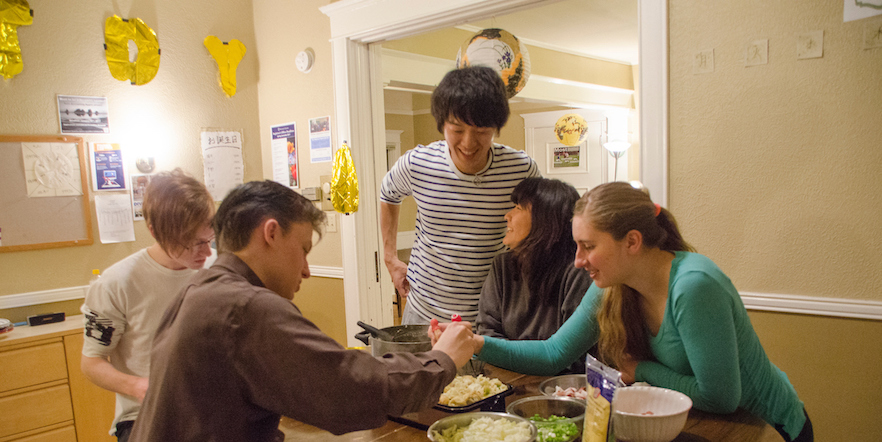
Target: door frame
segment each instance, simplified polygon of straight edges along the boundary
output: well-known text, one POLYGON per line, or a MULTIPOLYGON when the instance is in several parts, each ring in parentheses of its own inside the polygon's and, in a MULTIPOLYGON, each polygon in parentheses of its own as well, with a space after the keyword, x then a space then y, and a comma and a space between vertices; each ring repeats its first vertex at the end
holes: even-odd
MULTIPOLYGON (((349 345, 357 345, 354 335, 358 330, 356 323, 360 319, 378 326, 392 325, 391 307, 394 290, 382 259, 382 241, 379 231, 379 200, 377 192, 385 167, 385 127, 382 90, 381 47, 373 44, 488 18, 496 14, 513 12, 551 3, 556 0, 419 0, 342 0, 319 8, 330 19, 331 31, 333 79, 335 93, 336 139, 349 141, 359 181, 360 203, 358 212, 341 217, 341 246, 344 280, 345 318, 349 345)), ((640 122, 641 180, 659 204, 667 205, 668 93, 667 2, 663 0, 639 0, 638 11, 640 73, 637 94, 640 122)))

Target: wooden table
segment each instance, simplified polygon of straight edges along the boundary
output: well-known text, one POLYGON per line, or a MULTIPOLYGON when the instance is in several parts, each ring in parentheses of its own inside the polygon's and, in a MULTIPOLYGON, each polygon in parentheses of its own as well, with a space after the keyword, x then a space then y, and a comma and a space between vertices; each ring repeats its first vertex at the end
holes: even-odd
MULTIPOLYGON (((401 442, 428 441, 425 428, 435 421, 450 414, 441 410, 431 409, 415 413, 407 414, 396 420, 409 421, 409 425, 389 420, 383 427, 335 436, 321 429, 286 418, 281 419, 280 429, 286 434, 286 441, 364 441, 401 442)), ((782 442, 780 435, 766 422, 746 412, 741 411, 728 415, 717 415, 692 409, 684 428, 674 442, 741 442, 745 441, 768 442, 782 442)), ((514 387, 514 393, 506 398, 506 405, 522 397, 539 395, 538 384, 548 377, 524 375, 488 365, 483 370, 485 376, 496 378, 514 387)))

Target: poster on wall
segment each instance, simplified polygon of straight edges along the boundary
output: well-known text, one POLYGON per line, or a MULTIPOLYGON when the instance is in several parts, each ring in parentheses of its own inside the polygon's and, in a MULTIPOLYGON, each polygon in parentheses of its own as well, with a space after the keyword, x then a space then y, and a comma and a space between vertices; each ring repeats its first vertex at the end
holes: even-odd
POLYGON ((294 188, 299 188, 298 173, 298 158, 296 134, 296 123, 293 122, 280 125, 271 126, 271 146, 272 158, 273 180, 287 186, 294 188))
POLYGON ((93 190, 98 191, 115 191, 127 189, 122 151, 118 143, 91 143, 92 156, 91 160, 93 184, 93 190))
POLYGON ((244 169, 242 153, 242 135, 241 131, 203 129, 201 133, 201 144, 203 157, 205 184, 215 201, 222 201, 226 194, 235 187, 244 182, 244 169))
POLYGON ((106 97, 73 96, 63 95, 57 95, 58 114, 62 134, 89 133, 109 133, 108 105, 106 97))
POLYGON ((843 21, 846 22, 865 18, 877 15, 882 15, 882 0, 865 0, 861 1, 851 0, 844 0, 844 8, 843 21))
POLYGON ((150 181, 151 175, 131 175, 132 201, 133 216, 134 220, 144 220, 143 211, 143 202, 147 187, 150 181))
POLYGON ((94 198, 99 231, 100 240, 102 244, 136 241, 135 240, 132 211, 129 206, 129 194, 108 193, 106 194, 96 194, 94 198))
POLYGON ((553 168, 558 169, 556 168, 578 167, 580 164, 580 155, 581 145, 574 146, 559 146, 553 148, 553 168))
POLYGON ((82 195, 82 184, 80 178, 80 166, 76 143, 40 143, 22 142, 21 146, 26 189, 28 198, 82 195))
POLYGON ((332 159, 332 150, 330 124, 330 116, 315 118, 309 120, 310 159, 312 163, 330 162, 332 159))

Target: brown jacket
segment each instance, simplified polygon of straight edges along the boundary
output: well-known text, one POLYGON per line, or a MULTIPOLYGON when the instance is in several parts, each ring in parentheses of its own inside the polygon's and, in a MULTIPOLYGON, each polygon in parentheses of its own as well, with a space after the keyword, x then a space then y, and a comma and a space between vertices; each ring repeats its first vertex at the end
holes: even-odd
POLYGON ((453 362, 445 353, 434 351, 418 354, 390 354, 378 359, 360 350, 346 350, 303 316, 294 304, 266 288, 246 264, 233 254, 223 254, 210 269, 200 271, 167 311, 157 332, 151 356, 150 386, 131 438, 131 442, 162 441, 280 441, 284 438, 278 428, 281 414, 337 434, 382 426, 389 415, 399 415, 432 406, 457 372, 453 362))

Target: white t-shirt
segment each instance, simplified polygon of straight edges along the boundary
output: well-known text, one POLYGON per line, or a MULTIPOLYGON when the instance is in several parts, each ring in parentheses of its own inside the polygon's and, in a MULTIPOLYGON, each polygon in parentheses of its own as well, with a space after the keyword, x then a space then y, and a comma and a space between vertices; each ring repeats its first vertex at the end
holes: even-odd
MULTIPOLYGON (((85 334, 82 355, 89 357, 109 357, 112 365, 122 373, 143 377, 149 376, 149 356, 155 332, 166 309, 181 291, 196 270, 172 270, 162 266, 149 256, 147 249, 142 249, 108 268, 104 273, 89 289, 81 310, 84 314, 85 334)), ((134 397, 116 393, 116 411, 110 434, 115 434, 115 426, 120 421, 136 419, 140 405, 134 397)))
POLYGON ((421 317, 449 320, 452 314, 459 314, 463 320, 474 322, 477 316, 480 292, 493 258, 505 249, 502 240, 506 232, 505 214, 514 207, 510 197, 512 191, 524 178, 540 176, 536 163, 524 152, 499 144, 493 144, 487 166, 475 175, 463 174, 455 165, 444 140, 424 146, 420 145, 401 156, 382 181, 380 196, 382 202, 398 206, 408 194, 415 199, 417 206, 416 239, 411 252, 407 272, 410 289, 408 302, 421 317))

